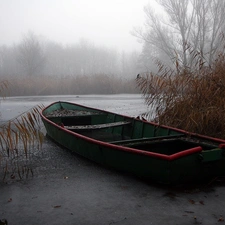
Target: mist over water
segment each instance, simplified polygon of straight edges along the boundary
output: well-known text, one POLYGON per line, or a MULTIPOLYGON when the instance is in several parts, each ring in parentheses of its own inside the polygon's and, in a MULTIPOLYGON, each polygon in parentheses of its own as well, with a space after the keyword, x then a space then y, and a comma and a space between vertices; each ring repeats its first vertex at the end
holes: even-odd
POLYGON ((46 1, 42 0, 23 0, 19 1, 2 1, 0 9, 0 19, 1 23, 0 30, 0 77, 11 77, 20 79, 24 76, 31 77, 50 76, 54 78, 105 75, 112 77, 121 77, 127 79, 134 77, 140 70, 137 65, 139 56, 142 46, 138 41, 131 33, 133 27, 143 24, 144 20, 143 8, 148 2, 148 0, 133 1, 108 1, 98 0, 94 1, 88 0, 81 1, 75 0, 59 1, 61 0, 50 0, 46 1))

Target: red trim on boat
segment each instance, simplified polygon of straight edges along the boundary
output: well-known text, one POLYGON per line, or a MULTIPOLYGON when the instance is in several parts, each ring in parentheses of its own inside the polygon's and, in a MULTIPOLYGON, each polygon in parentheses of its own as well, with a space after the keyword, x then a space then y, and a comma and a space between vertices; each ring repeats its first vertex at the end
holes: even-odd
MULTIPOLYGON (((66 129, 63 127, 55 123, 48 119, 43 115, 43 111, 50 107, 50 106, 61 102, 55 102, 44 108, 41 112, 41 116, 45 121, 62 130, 72 135, 93 143, 96 144, 117 150, 122 151, 124 151, 136 154, 145 155, 151 157, 153 157, 170 161, 178 159, 195 153, 199 153, 202 151, 202 147, 200 147, 200 146, 185 150, 181 152, 176 153, 172 155, 168 155, 152 152, 145 151, 127 147, 123 146, 119 146, 114 144, 109 143, 93 139, 77 133, 66 129)), ((167 128, 176 131, 189 135, 193 135, 193 136, 207 139, 218 142, 218 144, 221 143, 220 146, 223 146, 219 148, 225 148, 225 140, 210 137, 193 133, 188 132, 184 130, 179 129, 170 127, 169 126, 161 125, 161 127, 167 128)), ((65 103, 80 106, 89 109, 97 110, 93 108, 73 103, 69 102, 62 102, 65 103)), ((156 126, 160 126, 158 124, 151 122, 143 121, 143 123, 149 123, 156 126)), ((97 109, 98 111, 105 112, 107 113, 108 111, 97 109)), ((121 115, 127 118, 132 118, 127 116, 121 115)))

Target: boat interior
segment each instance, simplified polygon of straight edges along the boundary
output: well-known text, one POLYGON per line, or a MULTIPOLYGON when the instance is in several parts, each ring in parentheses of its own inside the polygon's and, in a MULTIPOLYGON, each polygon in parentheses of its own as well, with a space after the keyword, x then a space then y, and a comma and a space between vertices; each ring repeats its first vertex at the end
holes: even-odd
POLYGON ((218 148, 218 144, 204 141, 202 142, 189 137, 185 134, 169 128, 156 125, 132 118, 108 112, 94 110, 86 110, 78 107, 76 110, 69 109, 57 110, 50 114, 46 115, 47 118, 57 124, 63 124, 64 128, 91 138, 117 145, 124 146, 141 150, 153 152, 170 155, 179 152, 196 147, 201 146, 203 150, 211 150, 218 148))

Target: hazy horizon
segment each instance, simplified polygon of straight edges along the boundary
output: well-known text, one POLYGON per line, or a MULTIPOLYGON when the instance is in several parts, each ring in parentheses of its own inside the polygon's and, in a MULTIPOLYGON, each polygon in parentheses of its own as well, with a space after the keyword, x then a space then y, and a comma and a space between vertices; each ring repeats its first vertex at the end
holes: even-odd
POLYGON ((16 44, 21 41, 24 35, 31 31, 36 35, 41 36, 48 40, 63 44, 72 44, 77 43, 80 39, 84 39, 96 45, 112 48, 121 51, 128 51, 141 50, 141 45, 134 36, 133 37, 130 33, 135 26, 143 26, 145 19, 145 15, 143 9, 148 3, 153 3, 153 0, 122 0, 124 1, 118 0, 97 0, 93 1, 89 0, 67 0, 63 1, 57 0, 0 0, 1 4, 0 13, 0 34, 0 45, 9 45, 16 44))

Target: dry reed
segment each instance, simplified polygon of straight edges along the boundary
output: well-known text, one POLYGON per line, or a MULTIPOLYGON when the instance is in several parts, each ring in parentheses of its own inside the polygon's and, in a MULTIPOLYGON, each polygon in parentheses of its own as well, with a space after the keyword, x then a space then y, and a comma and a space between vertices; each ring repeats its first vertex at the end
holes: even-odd
POLYGON ((225 54, 220 54, 213 64, 214 65, 208 66, 201 60, 196 60, 196 67, 192 70, 186 68, 182 70, 177 62, 175 71, 159 63, 159 74, 147 73, 137 77, 136 82, 145 98, 146 102, 149 106, 152 106, 156 114, 154 121, 163 124, 193 132, 225 139, 225 100, 224 96, 225 92, 225 54))
POLYGON ((10 76, 6 77, 11 81, 10 92, 11 96, 46 95, 71 95, 94 94, 106 94, 129 93, 137 93, 137 91, 133 77, 129 79, 124 79, 120 77, 112 76, 104 74, 97 74, 92 76, 82 75, 77 75, 64 77, 44 76, 39 76, 33 77, 29 76, 10 76))
POLYGON ((10 121, 0 126, 0 165, 3 170, 3 180, 6 180, 8 174, 12 180, 17 177, 21 179, 25 176, 27 177, 29 174, 33 175, 32 167, 29 166, 32 155, 32 149, 36 148, 41 149, 44 137, 43 133, 41 131, 41 122, 40 118, 39 113, 43 106, 36 106, 29 111, 10 121))

